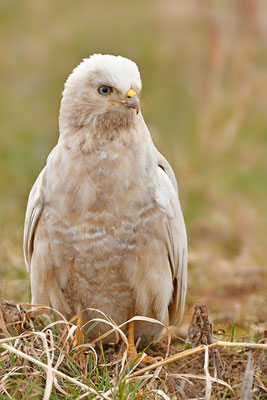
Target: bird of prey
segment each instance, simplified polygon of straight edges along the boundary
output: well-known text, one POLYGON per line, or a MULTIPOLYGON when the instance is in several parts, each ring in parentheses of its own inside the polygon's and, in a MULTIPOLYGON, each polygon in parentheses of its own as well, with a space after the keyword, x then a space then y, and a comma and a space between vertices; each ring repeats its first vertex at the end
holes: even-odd
MULTIPOLYGON (((68 318, 86 308, 98 309, 108 315, 116 324, 120 324, 137 315, 154 318, 166 325, 178 324, 183 317, 187 282, 187 243, 186 230, 178 196, 178 188, 173 170, 154 145, 140 109, 141 79, 137 65, 129 59, 119 56, 95 54, 83 60, 72 72, 65 83, 59 117, 59 141, 48 157, 46 165, 37 179, 30 193, 26 213, 24 233, 24 251, 26 266, 30 275, 32 298, 32 303, 50 305, 68 318)), ((155 338, 160 334, 161 326, 142 321, 134 322, 135 338, 155 338)), ((90 333, 90 338, 104 333, 109 327, 100 323, 90 333)), ((89 309, 82 315, 85 321, 98 316, 97 312, 89 309)))

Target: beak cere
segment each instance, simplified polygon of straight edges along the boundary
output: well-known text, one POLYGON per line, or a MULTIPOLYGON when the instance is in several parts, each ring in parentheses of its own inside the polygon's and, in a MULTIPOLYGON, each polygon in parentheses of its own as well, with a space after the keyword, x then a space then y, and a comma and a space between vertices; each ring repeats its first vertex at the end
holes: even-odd
POLYGON ((117 100, 109 100, 110 102, 115 103, 120 103, 127 106, 127 107, 132 108, 136 110, 136 114, 138 114, 140 110, 140 103, 136 92, 134 89, 130 89, 127 93, 125 99, 117 100))
POLYGON ((126 100, 125 103, 127 106, 128 107, 133 108, 135 109, 137 114, 139 113, 140 109, 140 103, 136 91, 132 89, 131 89, 127 92, 126 96, 126 100))

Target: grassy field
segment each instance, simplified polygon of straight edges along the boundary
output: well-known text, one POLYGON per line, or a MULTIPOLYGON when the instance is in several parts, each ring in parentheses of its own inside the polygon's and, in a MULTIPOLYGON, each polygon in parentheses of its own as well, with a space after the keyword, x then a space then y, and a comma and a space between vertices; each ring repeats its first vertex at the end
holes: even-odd
POLYGON ((267 5, 264 0, 206 0, 201 2, 190 0, 178 2, 174 0, 104 0, 98 3, 85 0, 48 2, 1 0, 0 5, 0 283, 0 297, 18 302, 30 300, 29 283, 22 256, 22 238, 24 214, 29 190, 44 164, 50 151, 57 142, 58 132, 57 116, 64 82, 71 71, 82 59, 93 53, 119 54, 133 59, 139 66, 143 81, 143 114, 157 146, 173 165, 179 184, 180 197, 187 227, 189 242, 189 276, 186 312, 183 323, 177 332, 185 336, 196 302, 208 306, 210 318, 216 328, 231 332, 234 320, 236 335, 252 338, 263 332, 266 313, 267 273, 266 269, 267 251, 267 213, 266 209, 267 187, 267 119, 266 115, 267 101, 267 25, 266 21, 267 5))

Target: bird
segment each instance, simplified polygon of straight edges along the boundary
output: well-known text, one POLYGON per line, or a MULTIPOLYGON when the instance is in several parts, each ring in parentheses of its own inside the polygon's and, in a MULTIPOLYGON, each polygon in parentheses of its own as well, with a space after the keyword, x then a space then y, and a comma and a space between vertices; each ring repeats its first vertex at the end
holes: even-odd
MULTIPOLYGON (((178 188, 174 172, 168 162, 155 146, 141 111, 140 96, 142 85, 140 74, 136 63, 124 57, 105 54, 95 54, 84 59, 71 73, 65 83, 59 113, 59 140, 49 155, 46 164, 34 184, 29 195, 25 219, 23 244, 25 263, 30 276, 32 304, 42 304, 52 307, 69 319, 83 309, 83 323, 99 317, 98 311, 104 313, 117 325, 123 324, 134 316, 141 316, 155 319, 164 325, 178 325, 183 319, 187 286, 187 238, 185 224, 178 194, 178 188)), ((134 340, 155 340, 161 333, 163 325, 135 320, 129 327, 132 348, 134 340)), ((105 333, 111 327, 99 322, 89 333, 92 338, 105 333)), ((126 332, 125 324, 121 329, 126 332)))

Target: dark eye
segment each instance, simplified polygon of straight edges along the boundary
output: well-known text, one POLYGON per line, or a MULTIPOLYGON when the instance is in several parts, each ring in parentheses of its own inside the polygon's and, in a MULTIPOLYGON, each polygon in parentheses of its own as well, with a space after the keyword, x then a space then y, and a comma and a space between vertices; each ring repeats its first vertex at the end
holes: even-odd
POLYGON ((108 95, 113 91, 112 87, 106 86, 101 86, 98 88, 98 92, 102 95, 108 95))

